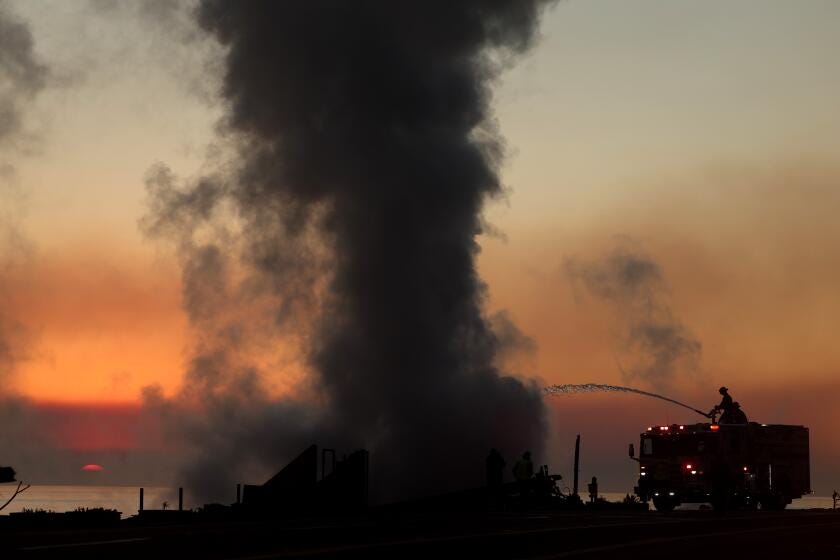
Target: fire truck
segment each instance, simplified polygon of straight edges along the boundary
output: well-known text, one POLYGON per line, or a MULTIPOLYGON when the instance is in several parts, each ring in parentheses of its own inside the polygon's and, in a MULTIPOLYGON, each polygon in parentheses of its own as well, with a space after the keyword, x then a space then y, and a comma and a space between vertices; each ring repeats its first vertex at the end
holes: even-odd
POLYGON ((630 457, 639 463, 639 480, 634 492, 645 502, 651 500, 658 511, 670 511, 680 504, 693 502, 710 503, 717 510, 739 508, 784 509, 792 500, 810 493, 809 432, 805 426, 763 424, 752 422, 745 424, 728 424, 706 423, 652 426, 640 435, 639 458, 635 457, 634 445, 630 443, 630 457))

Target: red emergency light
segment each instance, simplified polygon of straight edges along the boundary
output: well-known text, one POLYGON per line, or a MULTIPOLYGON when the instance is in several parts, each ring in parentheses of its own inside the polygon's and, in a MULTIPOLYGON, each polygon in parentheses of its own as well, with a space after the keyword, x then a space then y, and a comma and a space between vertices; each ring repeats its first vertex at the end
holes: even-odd
POLYGON ((715 424, 713 424, 710 426, 710 430, 713 431, 718 431, 719 429, 719 425, 715 424))

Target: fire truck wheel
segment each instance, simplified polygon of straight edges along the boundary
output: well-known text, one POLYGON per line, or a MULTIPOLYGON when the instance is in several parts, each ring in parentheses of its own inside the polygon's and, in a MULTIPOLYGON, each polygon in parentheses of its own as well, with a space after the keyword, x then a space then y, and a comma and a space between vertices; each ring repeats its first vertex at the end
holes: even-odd
POLYGON ((653 503, 657 511, 662 512, 669 512, 673 511, 677 504, 674 500, 667 497, 653 497, 653 503))
POLYGON ((744 502, 743 508, 749 511, 753 511, 757 510, 759 506, 759 502, 755 498, 751 498, 744 502))
POLYGON ((781 495, 771 495, 762 497, 760 504, 761 510, 776 511, 780 511, 785 509, 787 504, 785 500, 781 495))
POLYGON ((717 495, 712 497, 711 502, 712 507, 714 511, 719 513, 728 511, 731 507, 730 501, 727 495, 717 495))

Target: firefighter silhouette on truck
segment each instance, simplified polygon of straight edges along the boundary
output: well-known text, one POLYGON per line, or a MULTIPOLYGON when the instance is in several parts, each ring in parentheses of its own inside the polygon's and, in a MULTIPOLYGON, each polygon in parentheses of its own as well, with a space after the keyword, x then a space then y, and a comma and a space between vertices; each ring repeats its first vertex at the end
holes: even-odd
POLYGON ((720 404, 716 405, 708 415, 713 421, 717 414, 721 414, 720 418, 718 422, 722 424, 744 424, 748 423, 748 418, 741 408, 739 403, 733 401, 732 397, 729 395, 727 387, 723 386, 718 390, 722 397, 720 404))

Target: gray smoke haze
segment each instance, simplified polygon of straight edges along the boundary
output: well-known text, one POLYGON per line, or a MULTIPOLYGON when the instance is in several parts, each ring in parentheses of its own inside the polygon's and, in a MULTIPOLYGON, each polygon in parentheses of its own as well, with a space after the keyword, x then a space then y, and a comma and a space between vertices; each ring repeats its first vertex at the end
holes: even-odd
POLYGON ((589 261, 569 257, 564 262, 565 273, 574 283, 582 285, 591 295, 611 306, 619 325, 621 353, 630 357, 630 364, 623 364, 622 371, 626 381, 639 380, 647 382, 658 388, 665 388, 681 374, 691 374, 696 372, 703 346, 674 315, 669 303, 667 286, 659 265, 647 255, 627 243, 617 247, 600 259, 589 261))
POLYGON ((29 401, 15 394, 14 379, 18 365, 30 355, 33 336, 30 329, 13 313, 13 295, 9 285, 9 275, 26 254, 28 245, 17 223, 15 212, 18 206, 18 193, 15 188, 14 157, 26 150, 33 137, 25 127, 26 112, 34 98, 46 85, 49 69, 35 58, 33 38, 27 25, 13 14, 5 2, 0 0, 0 427, 0 450, 4 454, 0 459, 0 465, 37 462, 42 442, 34 433, 38 422, 37 413, 29 401))
POLYGON ((17 195, 14 188, 14 169, 11 162, 13 156, 26 142, 28 135, 24 125, 25 112, 35 96, 45 87, 49 69, 35 58, 34 42, 28 26, 11 12, 5 2, 0 0, 0 391, 8 395, 10 380, 16 365, 27 352, 28 333, 26 327, 10 313, 10 295, 7 283, 8 273, 25 251, 26 243, 16 223, 14 213, 17 195))
POLYGON ((196 490, 210 496, 249 465, 272 470, 311 441, 348 450, 364 446, 372 451, 372 477, 379 499, 440 491, 481 483, 487 450, 496 446, 510 458, 526 449, 541 453, 547 420, 539 386, 505 374, 495 365, 513 329, 497 335, 484 311, 486 288, 475 271, 484 202, 502 191, 498 170, 505 151, 491 116, 491 88, 502 70, 533 45, 544 1, 307 2, 228 2, 201 1, 197 21, 227 49, 222 96, 228 112, 220 125, 222 142, 234 147, 235 157, 218 165, 218 173, 181 183, 163 166, 155 166, 148 179, 151 211, 141 225, 149 235, 174 239, 182 263, 185 306, 195 339, 184 387, 174 400, 148 390, 149 407, 170 416, 172 429, 192 444, 194 458, 185 473, 196 490), (301 348, 300 363, 307 373, 282 399, 269 397, 278 362, 265 359, 278 346, 301 348), (189 402, 202 414, 187 413, 189 402))
POLYGON ((11 288, 9 278, 15 267, 19 266, 26 257, 28 246, 14 220, 7 210, 15 206, 14 195, 9 193, 0 179, 0 202, 4 207, 0 212, 0 401, 12 391, 14 375, 19 363, 29 356, 32 343, 32 332, 16 315, 14 308, 14 294, 11 288))
MULTIPOLYGON (((6 151, 19 148, 21 143, 25 138, 24 116, 27 106, 40 91, 45 87, 48 75, 48 68, 40 63, 35 56, 33 39, 28 26, 11 13, 5 1, 0 0, 0 150, 6 151)), ((6 167, 10 164, 0 154, 0 167, 6 167)))
MULTIPOLYGON (((4 395, 9 393, 12 387, 13 375, 19 363, 28 356, 28 352, 31 339, 30 333, 26 326, 9 314, 0 309, 0 392, 4 395)), ((5 307, 6 301, 0 301, 0 306, 5 307)), ((0 281, 0 287, 4 283, 0 281)))
POLYGON ((122 0, 88 0, 90 8, 95 14, 108 17, 123 17, 138 22, 146 28, 148 32, 158 36, 168 36, 186 42, 200 41, 200 30, 196 24, 193 14, 199 0, 143 0, 139 2, 126 2, 122 0))

